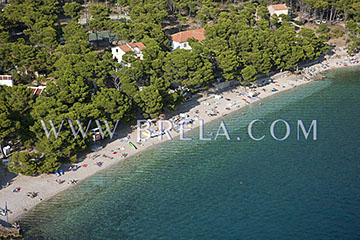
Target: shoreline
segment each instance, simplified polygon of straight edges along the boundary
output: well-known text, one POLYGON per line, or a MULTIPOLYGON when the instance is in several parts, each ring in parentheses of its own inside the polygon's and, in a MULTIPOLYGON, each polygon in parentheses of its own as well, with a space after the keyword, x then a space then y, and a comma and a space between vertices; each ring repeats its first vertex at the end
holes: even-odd
MULTIPOLYGON (((59 178, 54 174, 41 175, 36 177, 31 177, 19 175, 11 179, 11 184, 8 188, 0 189, 0 208, 4 207, 4 202, 7 201, 8 208, 14 213, 9 214, 9 223, 21 219, 21 216, 36 205, 49 199, 61 192, 73 186, 69 181, 74 180, 82 181, 105 169, 124 161, 128 158, 142 153, 147 150, 163 142, 170 141, 165 134, 162 141, 158 137, 152 138, 140 144, 136 142, 137 131, 135 130, 130 133, 130 140, 139 148, 136 150, 130 147, 124 140, 124 138, 118 138, 107 142, 104 148, 98 151, 85 154, 85 158, 78 163, 80 167, 77 171, 67 171, 69 164, 65 164, 61 167, 65 174, 59 178), (37 192, 38 196, 34 198, 27 197, 27 192, 37 192), (11 191, 16 187, 21 187, 20 192, 15 193, 11 191), (56 182, 57 179, 66 181, 60 185, 56 182), (102 168, 96 165, 97 161, 102 161, 102 168), (127 157, 123 158, 119 155, 127 153, 127 157), (100 157, 93 159, 91 158, 100 153, 100 157), (104 154, 109 157, 103 157, 104 154)), ((195 99, 189 101, 180 106, 176 112, 180 113, 182 109, 186 109, 182 113, 189 115, 189 119, 195 119, 192 130, 199 127, 197 119, 203 119, 206 124, 239 110, 248 105, 261 102, 265 98, 313 81, 322 73, 332 70, 360 65, 360 63, 351 64, 347 60, 350 56, 341 56, 341 58, 331 58, 319 63, 307 67, 304 74, 296 75, 287 71, 276 74, 270 77, 275 82, 262 87, 258 87, 257 90, 260 94, 258 98, 254 99, 248 98, 250 92, 245 87, 237 86, 226 90, 219 94, 212 94, 195 99), (209 116, 208 113, 218 112, 217 116, 209 116), (221 95, 222 99, 215 99, 215 95, 221 95), (274 88, 279 90, 275 92, 270 91, 274 88)), ((171 130, 171 135, 174 139, 181 134, 171 130)), ((0 220, 6 220, 6 217, 1 216, 0 220)))

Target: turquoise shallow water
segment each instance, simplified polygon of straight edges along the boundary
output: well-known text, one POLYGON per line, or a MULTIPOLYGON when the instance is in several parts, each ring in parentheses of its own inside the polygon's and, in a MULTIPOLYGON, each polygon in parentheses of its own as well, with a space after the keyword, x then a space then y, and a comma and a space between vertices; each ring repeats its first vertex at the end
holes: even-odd
MULTIPOLYGON (((34 208, 21 219, 27 239, 277 239, 360 239, 360 160, 359 131, 360 109, 359 103, 360 83, 360 69, 346 69, 329 73, 326 80, 313 82, 264 100, 262 106, 257 105, 246 107, 244 116, 239 111, 223 118, 233 140, 227 141, 224 137, 214 141, 198 141, 198 129, 186 135, 194 137, 193 141, 171 141, 93 176, 75 187, 34 208), (291 134, 287 140, 280 142, 271 138, 269 130, 270 123, 279 118, 284 119, 291 125, 291 134), (308 126, 311 120, 318 120, 318 141, 297 139, 296 124, 299 118, 308 126), (256 143, 247 136, 247 125, 253 119, 263 119, 267 126, 256 125, 255 135, 267 134, 265 139, 256 143), (240 135, 242 140, 235 140, 240 135)), ((220 119, 205 126, 205 132, 217 131, 220 119)), ((279 125, 276 134, 283 137, 284 129, 279 125)))

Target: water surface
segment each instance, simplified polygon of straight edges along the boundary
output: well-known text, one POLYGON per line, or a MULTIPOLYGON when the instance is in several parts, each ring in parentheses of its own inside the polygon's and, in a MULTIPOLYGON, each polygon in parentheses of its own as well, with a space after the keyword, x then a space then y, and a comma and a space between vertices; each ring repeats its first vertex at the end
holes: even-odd
MULTIPOLYGON (((301 239, 360 239, 360 164, 359 131, 360 109, 359 103, 360 83, 360 70, 352 68, 330 72, 325 80, 313 82, 265 99, 262 106, 255 104, 223 118, 233 139, 229 141, 222 137, 215 141, 198 141, 198 129, 186 135, 193 137, 192 141, 173 140, 93 176, 71 189, 39 205, 22 218, 26 239, 234 239, 274 239, 278 240, 301 239), (282 118, 291 125, 291 133, 287 141, 276 141, 270 135, 269 129, 272 121, 282 118), (303 136, 297 141, 297 120, 302 120, 308 126, 313 119, 318 121, 318 141, 312 141, 312 134, 307 141, 303 136), (247 136, 247 125, 253 119, 264 119, 266 126, 255 125, 254 135, 266 134, 265 140, 255 142, 247 136)), ((205 132, 218 131, 220 119, 205 126, 205 132)), ((280 137, 285 133, 280 123, 275 133, 280 137)))

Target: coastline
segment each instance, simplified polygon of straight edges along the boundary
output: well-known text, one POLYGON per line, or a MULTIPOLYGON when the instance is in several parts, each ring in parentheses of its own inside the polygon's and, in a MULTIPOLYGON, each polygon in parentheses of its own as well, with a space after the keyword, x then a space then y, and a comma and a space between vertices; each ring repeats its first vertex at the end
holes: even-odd
MULTIPOLYGON (((10 187, 0 190, 0 207, 3 207, 4 200, 8 202, 8 208, 14 213, 9 215, 9 221, 11 222, 22 217, 21 215, 35 206, 39 203, 47 200, 59 193, 69 188, 74 185, 68 183, 70 180, 75 179, 82 181, 100 171, 125 160, 129 157, 139 154, 148 149, 162 142, 168 141, 165 135, 163 141, 157 138, 153 138, 141 145, 137 144, 138 150, 132 149, 128 144, 117 139, 110 142, 102 149, 96 152, 88 153, 85 159, 77 165, 84 166, 75 171, 66 171, 63 166, 65 173, 62 177, 57 177, 53 174, 49 175, 41 175, 36 177, 18 176, 12 179, 10 187), (105 154, 115 158, 111 159, 100 157, 94 160, 91 157, 97 154, 105 154), (32 199, 26 196, 26 192, 39 192, 38 196, 32 199), (125 147, 116 154, 108 151, 117 149, 120 146, 125 147), (20 193, 13 193, 12 190, 17 187, 21 187, 20 193), (64 184, 57 184, 56 179, 66 180, 64 184), (104 166, 98 167, 95 163, 102 160, 104 166), (120 158, 121 153, 127 153, 127 158, 120 158), (87 163, 87 168, 83 165, 87 163)), ((260 102, 265 98, 284 91, 291 89, 309 82, 322 72, 345 67, 344 63, 347 56, 339 59, 331 59, 327 60, 329 67, 322 67, 320 63, 311 66, 309 69, 314 69, 314 78, 304 75, 296 75, 286 71, 270 77, 276 82, 257 89, 261 93, 257 99, 249 100, 244 87, 236 87, 220 94, 223 98, 218 100, 214 99, 214 94, 209 96, 204 96, 195 100, 198 104, 186 112, 190 117, 204 119, 205 124, 222 117, 228 114, 239 110, 248 105, 242 98, 245 98, 252 104, 260 102), (217 116, 211 117, 206 113, 214 106, 219 113, 217 116), (271 91, 272 88, 278 88, 276 92, 271 91), (245 96, 238 96, 241 92, 245 96), (336 63, 342 61, 342 65, 336 63), (234 106, 228 107, 229 103, 234 106), (231 99, 231 101, 226 100, 225 98, 231 99), (198 114, 193 113, 198 110, 198 114)), ((136 130, 130 134, 130 141, 136 142, 136 130)), ((186 105, 191 105, 192 102, 188 102, 178 108, 181 109, 187 108, 186 105)), ((180 134, 173 131, 171 133, 172 137, 176 137, 180 134)), ((193 129, 199 126, 198 121, 194 121, 193 129)), ((350 64, 348 66, 357 66, 360 64, 350 64)))

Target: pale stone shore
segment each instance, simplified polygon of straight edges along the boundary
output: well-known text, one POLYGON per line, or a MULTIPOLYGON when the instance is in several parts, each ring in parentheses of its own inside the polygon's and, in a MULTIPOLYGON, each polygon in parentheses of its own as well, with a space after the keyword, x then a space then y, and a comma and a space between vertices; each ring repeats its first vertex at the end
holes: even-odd
MULTIPOLYGON (((74 185, 70 181, 75 180, 81 181, 98 172, 122 161, 127 158, 167 140, 165 134, 162 141, 157 136, 141 143, 137 143, 137 131, 134 131, 129 134, 129 140, 137 146, 137 150, 132 148, 120 137, 115 140, 111 141, 100 151, 89 153, 85 155, 83 160, 77 164, 80 168, 75 171, 68 171, 68 165, 61 167, 64 171, 64 175, 58 177, 54 174, 42 175, 35 177, 31 177, 19 175, 11 179, 0 179, 1 184, 5 185, 6 181, 10 181, 10 186, 0 189, 0 207, 4 209, 4 202, 7 202, 8 208, 13 213, 9 215, 9 221, 12 222, 19 218, 22 214, 41 202, 50 198, 58 193, 67 189, 74 185), (28 191, 38 193, 36 197, 32 198, 27 196, 28 191), (17 187, 22 189, 18 192, 12 192, 17 187), (95 163, 102 162, 101 168, 95 163), (59 180, 64 181, 62 184, 57 183, 59 180), (94 159, 93 157, 99 154, 100 156, 94 159), (127 157, 123 157, 122 154, 127 154, 127 157), (104 154, 109 157, 103 157, 104 154)), ((321 63, 313 65, 304 70, 305 74, 293 74, 289 72, 278 73, 271 77, 274 82, 262 87, 258 87, 255 91, 259 94, 257 98, 249 98, 254 92, 247 88, 239 86, 230 89, 221 93, 213 94, 208 94, 199 98, 191 100, 180 107, 177 111, 189 116, 186 118, 195 120, 191 126, 193 129, 199 126, 199 122, 195 119, 203 119, 205 124, 213 120, 220 118, 249 104, 260 104, 261 100, 267 97, 275 94, 304 84, 318 77, 320 72, 342 67, 359 65, 359 55, 352 59, 352 64, 350 58, 339 54, 338 57, 329 57, 321 63), (209 114, 217 113, 216 117, 209 114), (272 92, 275 87, 278 91, 272 92)), ((180 134, 171 130, 172 137, 176 137, 180 134)), ((5 216, 0 216, 0 220, 6 220, 5 216)), ((120 128, 118 132, 123 132, 120 128)), ((1 177, 5 176, 2 172, 1 177)))

